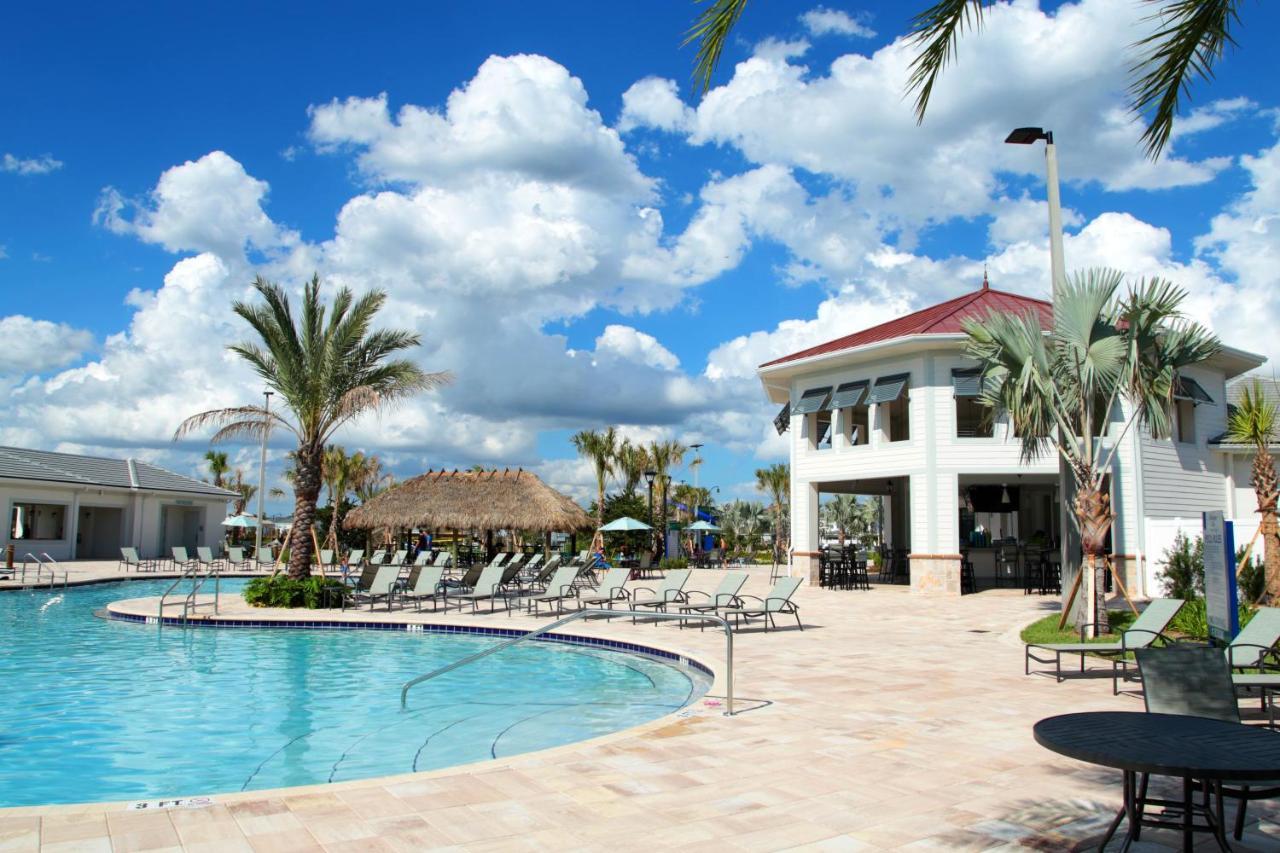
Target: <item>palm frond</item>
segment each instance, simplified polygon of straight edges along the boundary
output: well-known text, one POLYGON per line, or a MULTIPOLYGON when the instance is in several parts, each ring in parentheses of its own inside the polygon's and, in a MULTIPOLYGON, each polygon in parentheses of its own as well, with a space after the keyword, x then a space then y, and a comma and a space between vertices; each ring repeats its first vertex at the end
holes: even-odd
POLYGON ((930 98, 937 79, 948 63, 956 57, 958 39, 966 28, 980 29, 982 22, 983 7, 986 0, 940 0, 913 18, 910 37, 914 44, 920 46, 920 51, 911 64, 907 91, 916 93, 914 109, 918 123, 923 122, 930 98))
POLYGON ((213 427, 218 429, 210 443, 216 443, 231 438, 251 437, 257 439, 261 438, 263 427, 268 421, 293 433, 297 433, 292 424, 273 411, 268 414, 264 408, 259 406, 238 406, 201 412, 184 419, 175 430, 172 440, 176 441, 189 434, 213 427))
POLYGON ((747 4, 747 0, 698 0, 710 4, 700 14, 692 27, 687 31, 681 46, 686 46, 694 41, 698 42, 693 76, 702 94, 709 90, 711 81, 730 33, 740 18, 747 4))
POLYGON ((1212 78, 1214 63, 1221 57, 1226 46, 1236 44, 1230 32, 1231 26, 1239 23, 1238 0, 1147 0, 1160 3, 1159 9, 1149 18, 1159 22, 1157 30, 1133 46, 1144 54, 1142 58, 1131 70, 1137 77, 1130 89, 1133 112, 1150 117, 1141 139, 1146 152, 1151 159, 1158 159, 1171 137, 1174 122, 1184 98, 1189 99, 1190 81, 1196 76, 1206 80, 1212 78))

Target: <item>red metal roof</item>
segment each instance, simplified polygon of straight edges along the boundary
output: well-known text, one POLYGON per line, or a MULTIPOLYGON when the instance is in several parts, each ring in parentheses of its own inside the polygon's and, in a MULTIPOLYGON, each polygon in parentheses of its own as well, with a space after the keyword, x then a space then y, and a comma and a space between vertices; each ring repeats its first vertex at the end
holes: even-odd
POLYGON ((986 316, 992 312, 1023 313, 1031 311, 1037 314, 1042 328, 1048 331, 1052 324, 1052 304, 1047 301, 992 289, 985 285, 980 289, 890 321, 765 363, 760 366, 765 367, 909 336, 935 334, 957 334, 963 332, 962 323, 965 319, 986 316))

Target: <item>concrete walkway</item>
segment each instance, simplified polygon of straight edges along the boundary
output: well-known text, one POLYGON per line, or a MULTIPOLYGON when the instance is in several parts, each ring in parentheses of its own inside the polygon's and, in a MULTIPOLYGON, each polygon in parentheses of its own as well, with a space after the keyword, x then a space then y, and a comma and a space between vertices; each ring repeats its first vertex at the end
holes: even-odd
MULTIPOLYGON (((711 699, 692 711, 603 739, 444 771, 297 789, 220 796, 206 808, 129 812, 119 805, 0 810, 0 851, 141 850, 371 851, 446 848, 477 850, 634 850, 714 848, 726 850, 1069 849, 1098 836, 1120 802, 1120 775, 1049 754, 1032 740, 1031 725, 1044 716, 1082 710, 1142 710, 1140 697, 1111 695, 1109 679, 1073 679, 1058 685, 1051 677, 1025 676, 1017 627, 1054 608, 1052 601, 1001 590, 957 599, 923 598, 900 587, 878 587, 867 593, 801 589, 805 630, 745 631, 737 636, 737 692, 744 712, 729 719, 711 699)), ((684 651, 721 670, 724 635, 663 626, 597 623, 583 630, 684 651)), ((1267 804, 1252 804, 1244 849, 1280 849, 1280 816, 1267 804)), ((531 627, 546 621, 502 616, 462 617, 423 614, 420 619, 531 627)), ((1172 849, 1178 837, 1147 829, 1137 850, 1172 849)), ((746 591, 759 595, 769 583, 757 572, 746 591)), ((710 588, 716 580, 696 572, 690 588, 710 588)))

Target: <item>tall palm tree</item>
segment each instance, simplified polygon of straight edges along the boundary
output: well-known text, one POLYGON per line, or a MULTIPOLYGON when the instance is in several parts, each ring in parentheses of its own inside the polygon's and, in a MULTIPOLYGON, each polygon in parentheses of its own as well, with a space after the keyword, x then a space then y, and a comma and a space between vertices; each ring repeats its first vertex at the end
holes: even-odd
POLYGON ((342 517, 342 506, 353 486, 363 475, 366 462, 365 453, 358 451, 348 456, 343 447, 331 444, 325 448, 322 458, 322 477, 329 493, 329 501, 331 509, 331 519, 325 543, 332 549, 338 551, 342 517))
POLYGON ((237 301, 232 308, 256 333, 261 341, 235 344, 228 348, 245 360, 285 405, 269 412, 257 405, 210 410, 189 417, 178 427, 174 438, 210 426, 218 427, 212 441, 261 437, 272 429, 282 429, 295 436, 295 505, 290 538, 289 575, 297 579, 309 575, 313 553, 311 532, 322 481, 322 453, 337 430, 360 415, 397 403, 421 391, 443 385, 451 379, 449 373, 426 373, 410 360, 392 357, 419 344, 419 335, 405 330, 374 330, 371 324, 387 299, 383 292, 374 290, 358 298, 347 288, 338 289, 328 310, 320 298, 320 281, 317 275, 305 286, 299 317, 295 319, 286 290, 259 277, 252 285, 264 301, 253 304, 237 301))
POLYGON ((1250 386, 1245 386, 1241 398, 1229 413, 1227 439, 1234 443, 1249 445, 1254 449, 1251 483, 1255 491, 1260 516, 1260 535, 1263 541, 1266 586, 1265 599, 1272 605, 1280 601, 1280 532, 1277 528, 1277 504, 1280 493, 1275 462, 1271 450, 1280 440, 1276 432, 1280 417, 1280 405, 1267 398, 1261 382, 1255 379, 1250 386))
POLYGON ((203 454, 213 478, 213 486, 220 488, 225 487, 225 476, 230 470, 227 452, 209 450, 203 454))
POLYGON ((772 502, 774 517, 774 548, 775 559, 780 561, 787 549, 783 547, 784 543, 784 508, 789 505, 790 487, 790 468, 788 463, 776 463, 766 468, 759 469, 755 471, 757 488, 769 497, 772 502))
POLYGON ((621 479, 624 493, 630 496, 635 494, 649 462, 647 450, 643 445, 633 443, 628 439, 624 438, 618 445, 614 459, 614 469, 621 479))
POLYGON ((246 481, 243 468, 237 468, 234 473, 234 477, 229 484, 229 488, 239 495, 234 502, 234 514, 238 515, 244 512, 248 504, 257 493, 258 487, 246 481))
POLYGON ((605 492, 609 476, 616 471, 616 461, 618 446, 618 437, 616 428, 612 426, 600 431, 581 431, 572 436, 571 440, 579 455, 589 460, 593 467, 598 488, 597 507, 597 528, 603 526, 605 492))
MULTIPOLYGON (((1239 0, 1148 0, 1155 8, 1149 19, 1158 22, 1155 32, 1131 46, 1136 56, 1131 70, 1135 77, 1130 90, 1132 112, 1150 117, 1141 141, 1151 159, 1157 159, 1170 138, 1176 116, 1194 78, 1210 79, 1215 62, 1220 59, 1226 46, 1235 44, 1230 28, 1239 25, 1239 0)), ((984 7, 994 0, 939 0, 913 18, 911 37, 919 51, 912 63, 907 91, 916 93, 915 108, 918 121, 923 121, 937 78, 955 56, 960 35, 968 28, 980 29, 984 7)), ((729 37, 747 4, 747 0, 698 0, 708 4, 687 32, 684 44, 697 41, 694 76, 706 92, 729 37)))
POLYGON ((647 449, 648 461, 655 474, 655 500, 660 508, 657 513, 651 506, 651 514, 659 518, 655 537, 661 554, 661 542, 666 534, 668 514, 667 505, 667 497, 670 487, 672 470, 682 464, 687 447, 674 439, 651 441, 647 449))
POLYGON ((393 474, 385 469, 379 457, 374 454, 364 455, 362 463, 352 472, 351 489, 361 503, 366 503, 378 494, 395 485, 395 479, 393 474))
POLYGON ((1022 443, 1022 459, 1028 462, 1049 453, 1063 457, 1077 487, 1073 509, 1088 567, 1084 574, 1085 622, 1096 624, 1095 633, 1108 631, 1103 582, 1105 540, 1115 518, 1103 483, 1126 433, 1136 422, 1145 426, 1156 440, 1171 435, 1170 408, 1181 370, 1208 359, 1222 348, 1220 342, 1206 329, 1181 317, 1180 308, 1186 292, 1158 278, 1137 282, 1122 298, 1117 296, 1124 274, 1113 270, 1095 269, 1073 274, 1060 283, 1055 300, 1053 330, 1046 336, 1036 316, 997 312, 965 321, 966 353, 980 362, 983 380, 980 401, 998 412, 1007 412, 1022 443), (1117 428, 1111 416, 1121 400, 1123 423, 1117 428))
POLYGON ((856 496, 849 494, 836 494, 823 508, 824 520, 836 529, 840 547, 844 548, 847 538, 851 535, 858 536, 862 533, 863 514, 856 496))

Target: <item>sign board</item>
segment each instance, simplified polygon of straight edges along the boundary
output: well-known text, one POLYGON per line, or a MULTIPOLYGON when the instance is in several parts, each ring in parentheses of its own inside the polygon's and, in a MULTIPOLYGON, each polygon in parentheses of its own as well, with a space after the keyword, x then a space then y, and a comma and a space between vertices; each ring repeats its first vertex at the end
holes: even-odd
POLYGON ((1205 596, 1209 635, 1212 640, 1228 644, 1239 631, 1238 618, 1238 592, 1235 565, 1235 553, 1233 533, 1233 525, 1225 520, 1221 511, 1203 513, 1203 543, 1205 596))

